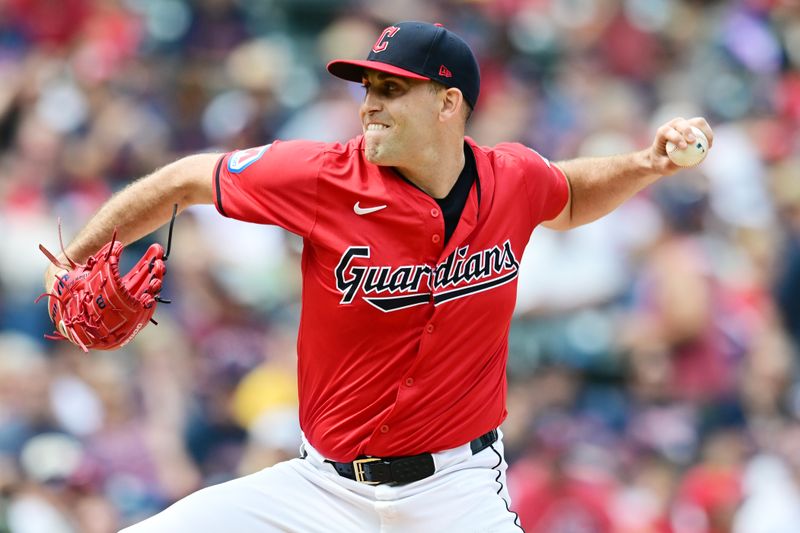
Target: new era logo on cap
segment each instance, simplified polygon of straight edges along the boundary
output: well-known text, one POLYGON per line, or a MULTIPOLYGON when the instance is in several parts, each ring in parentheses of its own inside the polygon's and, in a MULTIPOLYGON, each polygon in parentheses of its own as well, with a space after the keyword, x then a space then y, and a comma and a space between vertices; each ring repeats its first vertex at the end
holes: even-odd
POLYGON ((367 68, 391 74, 410 78, 436 81, 446 86, 459 89, 470 106, 474 108, 478 98, 480 89, 480 77, 479 66, 470 48, 463 39, 440 25, 421 22, 401 22, 384 28, 372 48, 366 60, 332 60, 327 67, 332 74, 343 79, 361 83, 363 76, 363 71, 367 68))

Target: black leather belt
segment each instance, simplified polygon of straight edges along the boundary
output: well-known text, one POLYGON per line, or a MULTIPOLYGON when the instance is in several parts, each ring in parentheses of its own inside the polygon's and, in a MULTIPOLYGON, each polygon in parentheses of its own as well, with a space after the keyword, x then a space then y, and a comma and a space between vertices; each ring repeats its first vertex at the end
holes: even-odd
MULTIPOLYGON (((351 462, 342 463, 327 460, 325 461, 333 465, 339 475, 362 483, 375 485, 380 484, 402 484, 417 481, 431 476, 435 471, 433 456, 429 453, 411 456, 390 458, 370 457, 361 457, 351 462)), ((488 447, 498 440, 498 431, 494 429, 470 442, 470 447, 474 455, 488 447)))

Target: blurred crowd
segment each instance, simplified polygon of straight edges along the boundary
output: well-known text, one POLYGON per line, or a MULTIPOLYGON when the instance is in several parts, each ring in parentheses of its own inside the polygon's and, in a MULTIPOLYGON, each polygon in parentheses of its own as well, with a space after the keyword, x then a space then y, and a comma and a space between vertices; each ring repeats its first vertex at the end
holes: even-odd
MULTIPOLYGON (((715 130, 714 146, 705 162, 654 185, 601 221, 566 233, 536 229, 523 262, 509 357, 509 417, 504 426, 512 503, 527 531, 538 533, 795 533, 800 530, 800 146, 800 2, 792 0, 0 0, 0 227, 5 228, 0 243, 0 533, 108 533, 149 516, 190 492, 296 456, 299 442, 295 369, 301 241, 282 230, 228 221, 210 207, 192 208, 178 217, 164 290, 172 305, 160 305, 153 325, 120 352, 84 354, 70 344, 42 339, 51 329, 44 304, 35 305, 46 263, 36 244, 58 250, 58 223, 68 241, 107 197, 134 179, 188 153, 259 146, 276 138, 344 140, 361 132, 357 114, 362 89, 328 76, 323 66, 334 57, 363 58, 385 24, 406 19, 442 22, 472 44, 482 64, 482 93, 467 133, 483 145, 508 140, 524 142, 552 160, 628 152, 648 146, 658 125, 675 116, 706 116, 715 130)), ((130 258, 167 236, 161 231, 130 247, 130 258)))

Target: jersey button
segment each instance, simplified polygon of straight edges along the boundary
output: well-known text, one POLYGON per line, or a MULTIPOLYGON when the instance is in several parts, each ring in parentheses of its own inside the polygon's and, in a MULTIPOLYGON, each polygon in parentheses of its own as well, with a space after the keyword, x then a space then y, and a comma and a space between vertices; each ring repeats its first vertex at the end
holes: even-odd
POLYGON ((431 216, 435 218, 438 217, 439 213, 439 210, 435 208, 432 208, 430 212, 431 216))
POLYGON ((381 433, 388 433, 389 429, 389 426, 384 424, 380 428, 381 433))
POLYGON ((436 234, 434 234, 431 239, 434 244, 438 244, 439 243, 441 239, 440 235, 436 234))
POLYGON ((428 324, 425 329, 429 334, 434 332, 434 328, 435 329, 433 324, 428 324))
POLYGON ((406 386, 411 387, 414 383, 414 379, 410 377, 408 378, 406 378, 405 382, 406 386))

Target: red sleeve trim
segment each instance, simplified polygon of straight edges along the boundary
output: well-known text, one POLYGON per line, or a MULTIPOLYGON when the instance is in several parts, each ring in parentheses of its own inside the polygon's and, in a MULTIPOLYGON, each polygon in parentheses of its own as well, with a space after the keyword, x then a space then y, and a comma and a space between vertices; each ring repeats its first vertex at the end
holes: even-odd
POLYGON ((556 218, 561 213, 569 202, 570 208, 570 221, 572 218, 572 210, 573 206, 572 199, 572 185, 570 179, 561 167, 555 163, 552 163, 552 167, 556 169, 559 174, 563 177, 566 187, 560 187, 560 192, 565 193, 564 201, 549 220, 556 218))

